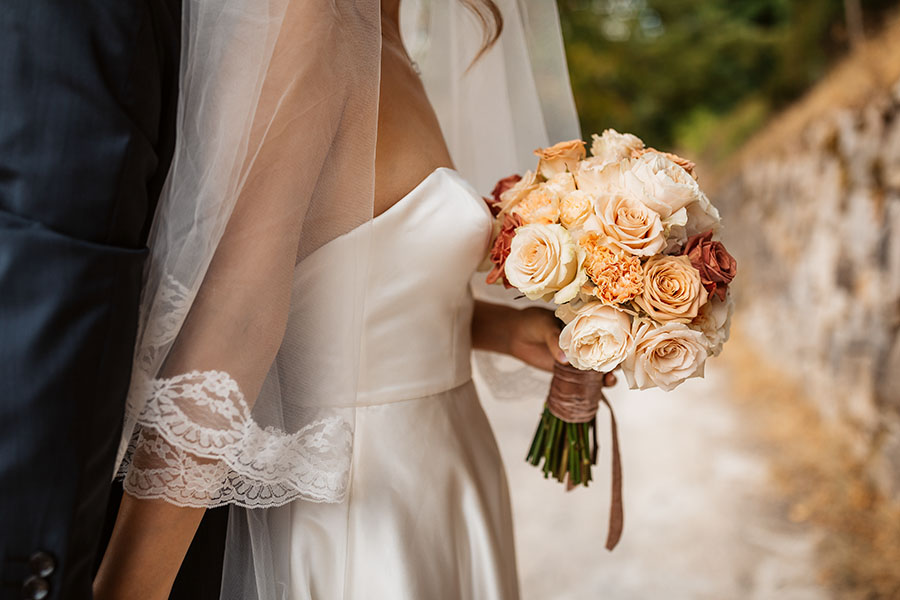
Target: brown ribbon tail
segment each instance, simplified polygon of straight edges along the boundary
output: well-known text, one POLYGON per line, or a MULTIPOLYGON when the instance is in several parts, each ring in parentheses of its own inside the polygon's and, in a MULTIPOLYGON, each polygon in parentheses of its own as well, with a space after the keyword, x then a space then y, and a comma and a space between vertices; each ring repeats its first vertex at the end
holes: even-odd
POLYGON ((611 551, 615 548, 621 537, 624 526, 624 514, 622 496, 622 472, 616 419, 611 405, 604 395, 601 399, 609 409, 611 419, 612 455, 612 481, 610 515, 606 548, 611 551))

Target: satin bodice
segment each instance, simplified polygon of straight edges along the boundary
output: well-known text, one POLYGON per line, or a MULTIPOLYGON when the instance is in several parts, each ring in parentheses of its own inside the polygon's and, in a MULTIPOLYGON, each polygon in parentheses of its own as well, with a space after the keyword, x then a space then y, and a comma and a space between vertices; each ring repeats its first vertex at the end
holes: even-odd
POLYGON ((484 203, 471 186, 452 169, 440 168, 433 172, 406 196, 373 221, 371 262, 368 281, 360 361, 359 402, 364 403, 419 397, 453 388, 470 379, 470 327, 473 302, 469 280, 486 253, 491 231, 490 215, 484 203))
MULTIPOLYGON (((409 399, 447 390, 470 379, 470 326, 473 303, 469 281, 487 252, 492 227, 489 210, 474 189, 453 169, 438 168, 398 202, 369 222, 327 243, 300 263, 294 277, 290 314, 282 346, 261 393, 267 397, 294 395, 305 406, 351 406, 409 399), (362 298, 339 289, 324 289, 318 284, 325 269, 342 269, 346 278, 365 281, 362 298), (358 340, 360 345, 358 354, 347 349, 358 340), (310 340, 334 340, 324 346, 310 340), (360 253, 366 253, 366 261, 356 260, 360 253)), ((258 415, 263 422, 291 424, 292 414, 258 415)))

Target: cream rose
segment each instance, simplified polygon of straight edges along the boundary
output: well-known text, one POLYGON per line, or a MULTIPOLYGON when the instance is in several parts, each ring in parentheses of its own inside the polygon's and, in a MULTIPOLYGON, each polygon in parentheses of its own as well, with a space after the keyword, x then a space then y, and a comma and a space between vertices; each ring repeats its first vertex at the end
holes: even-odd
POLYGON ((628 169, 631 159, 615 163, 599 163, 584 161, 580 163, 574 174, 577 188, 594 196, 603 196, 612 194, 623 188, 622 172, 628 169))
POLYGON ((562 317, 571 316, 559 337, 559 343, 572 365, 579 369, 606 372, 612 371, 623 361, 632 349, 631 319, 628 314, 614 308, 595 301, 586 303, 572 315, 556 314, 562 317))
POLYGON ((719 222, 718 213, 700 189, 696 181, 680 166, 658 152, 648 151, 636 158, 598 166, 583 161, 575 175, 578 188, 599 197, 618 195, 637 199, 660 215, 666 235, 676 246, 694 233, 718 228, 719 222))
POLYGON ((583 267, 584 253, 565 228, 558 224, 546 225, 519 226, 512 241, 504 269, 508 281, 530 299, 551 300, 559 305, 575 298, 587 278, 583 267))
POLYGON ((721 221, 719 213, 717 209, 710 201, 706 195, 701 191, 696 202, 688 205, 685 229, 685 237, 690 237, 711 230, 715 233, 721 228, 721 221))
POLYGON ((601 229, 611 244, 631 254, 638 256, 652 256, 659 253, 666 245, 666 239, 660 216, 636 198, 621 196, 606 196, 595 199, 594 210, 601 229))
POLYGON ((622 134, 613 129, 607 129, 601 135, 593 134, 592 138, 591 153, 595 164, 602 164, 612 162, 616 162, 634 155, 644 148, 644 144, 641 139, 631 134, 622 134))
POLYGON ((700 308, 707 300, 708 294, 701 281, 700 274, 687 256, 661 256, 650 257, 644 265, 643 293, 635 298, 635 302, 652 318, 662 323, 671 322, 688 323, 697 316, 700 308))
POLYGON ((631 389, 645 389, 657 386, 666 391, 670 391, 689 377, 702 377, 708 352, 703 334, 681 323, 669 323, 659 326, 646 320, 636 320, 632 332, 634 340, 633 350, 622 363, 622 370, 631 389))
POLYGON ((573 172, 579 163, 585 156, 584 142, 580 140, 571 140, 569 141, 561 142, 547 148, 540 148, 534 151, 535 155, 539 157, 538 171, 547 179, 551 179, 554 175, 568 171, 573 172))
POLYGON ((729 339, 731 321, 734 310, 734 305, 730 292, 724 301, 714 296, 710 298, 708 302, 701 307, 698 316, 691 322, 690 327, 701 332, 704 336, 709 354, 714 357, 720 354, 724 344, 729 339))
POLYGON ((680 210, 700 201, 703 194, 693 177, 685 170, 658 152, 647 152, 630 162, 628 171, 624 175, 623 185, 630 189, 641 190, 641 201, 654 210, 664 219, 671 217, 680 210))
POLYGON ((575 180, 573 174, 569 172, 562 172, 555 175, 547 180, 543 185, 557 193, 558 195, 562 196, 576 190, 575 180))
POLYGON ((593 215, 593 199, 591 195, 580 190, 576 190, 565 195, 561 198, 559 208, 559 217, 560 221, 566 228, 575 229, 582 227, 590 216, 593 215))
POLYGON ((684 169, 684 170, 696 180, 698 179, 696 171, 696 164, 689 160, 674 154, 657 150, 651 147, 652 148, 644 148, 633 153, 632 157, 636 158, 647 152, 655 152, 665 157, 684 169))

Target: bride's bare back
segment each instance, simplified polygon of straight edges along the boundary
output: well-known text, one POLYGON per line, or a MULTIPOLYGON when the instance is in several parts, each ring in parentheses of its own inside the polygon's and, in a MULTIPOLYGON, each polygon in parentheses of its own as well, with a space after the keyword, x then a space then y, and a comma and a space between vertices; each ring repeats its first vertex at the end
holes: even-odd
POLYGON ((379 215, 402 198, 436 168, 453 165, 436 116, 427 98, 424 87, 413 67, 400 39, 399 26, 399 0, 384 0, 382 10, 382 47, 381 80, 376 155, 374 213, 379 215))

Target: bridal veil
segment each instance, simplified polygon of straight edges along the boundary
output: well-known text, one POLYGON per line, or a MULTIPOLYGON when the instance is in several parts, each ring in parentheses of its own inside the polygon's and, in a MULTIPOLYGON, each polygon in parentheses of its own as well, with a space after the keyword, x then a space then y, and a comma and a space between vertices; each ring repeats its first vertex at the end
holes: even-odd
MULTIPOLYGON (((176 151, 151 232, 132 376, 117 469, 129 494, 189 506, 233 505, 222 595, 226 598, 284 598, 287 573, 282 506, 289 502, 341 502, 348 488, 362 320, 365 311, 368 235, 373 208, 381 45, 380 2, 373 0, 184 0, 176 151), (327 270, 306 257, 351 230, 359 233, 327 270), (298 356, 316 356, 315 364, 298 364, 298 356)), ((482 41, 480 24, 458 0, 402 0, 405 43, 418 64, 458 171, 484 194, 497 178, 533 165, 532 149, 578 135, 555 4, 552 0, 506 0, 498 2, 506 24, 498 43, 473 65, 482 41)))

